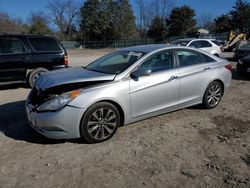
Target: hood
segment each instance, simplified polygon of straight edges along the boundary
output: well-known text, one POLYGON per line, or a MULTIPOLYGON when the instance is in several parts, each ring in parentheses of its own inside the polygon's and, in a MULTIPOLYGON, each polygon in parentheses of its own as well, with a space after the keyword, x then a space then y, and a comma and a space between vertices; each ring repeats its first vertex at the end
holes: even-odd
POLYGON ((50 72, 40 76, 37 80, 36 83, 36 87, 40 90, 46 90, 46 89, 62 85, 73 83, 91 82, 94 81, 109 81, 114 80, 115 76, 116 75, 112 75, 98 72, 92 71, 82 68, 78 67, 80 68, 71 68, 58 70, 50 72))

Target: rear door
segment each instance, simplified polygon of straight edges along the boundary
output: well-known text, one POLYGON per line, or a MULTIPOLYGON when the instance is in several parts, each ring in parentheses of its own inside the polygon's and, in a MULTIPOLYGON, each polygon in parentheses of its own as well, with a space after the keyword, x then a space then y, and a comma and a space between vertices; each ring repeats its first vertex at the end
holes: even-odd
POLYGON ((213 66, 213 62, 215 62, 215 60, 199 52, 193 50, 183 49, 177 49, 176 52, 177 59, 179 63, 179 72, 180 88, 180 92, 179 96, 180 102, 181 103, 185 104, 186 103, 198 101, 202 98, 207 85, 210 79, 210 77, 213 71, 214 71, 213 66))
POLYGON ((3 82, 24 81, 25 81, 26 77, 26 69, 28 61, 29 63, 30 58, 30 54, 29 52, 20 38, 14 37, 9 37, 1 36, 0 39, 0 83, 3 82))

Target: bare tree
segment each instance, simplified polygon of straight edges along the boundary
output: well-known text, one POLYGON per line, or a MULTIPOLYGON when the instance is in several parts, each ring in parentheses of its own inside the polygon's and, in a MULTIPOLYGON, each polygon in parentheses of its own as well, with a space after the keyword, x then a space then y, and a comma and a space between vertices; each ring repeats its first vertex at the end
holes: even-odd
POLYGON ((153 12, 154 10, 155 14, 154 16, 159 16, 162 20, 164 19, 170 14, 171 10, 174 6, 174 1, 170 0, 158 0, 156 1, 152 1, 151 3, 151 7, 153 7, 153 12))
POLYGON ((214 24, 214 20, 212 16, 210 15, 212 14, 202 14, 198 17, 197 21, 198 23, 198 27, 201 28, 205 29, 210 30, 211 28, 214 24))
POLYGON ((79 14, 79 9, 75 1, 73 0, 55 0, 57 1, 50 2, 47 7, 49 11, 50 14, 49 15, 50 20, 57 26, 62 36, 70 36, 72 31, 72 29, 77 18, 78 12, 79 14))
POLYGON ((26 30, 25 26, 20 18, 13 18, 7 13, 3 11, 0 11, 0 33, 24 33, 26 32, 25 28, 26 30))
POLYGON ((50 28, 49 27, 49 23, 47 18, 43 12, 31 12, 29 19, 28 17, 28 22, 30 26, 29 29, 29 33, 34 34, 52 34, 52 32, 50 28))
POLYGON ((171 11, 174 6, 174 0, 137 0, 136 2, 138 10, 137 17, 139 17, 137 20, 137 24, 138 24, 141 35, 144 36, 146 32, 147 28, 148 29, 152 22, 155 17, 160 17, 161 20, 165 20, 167 18, 171 11))

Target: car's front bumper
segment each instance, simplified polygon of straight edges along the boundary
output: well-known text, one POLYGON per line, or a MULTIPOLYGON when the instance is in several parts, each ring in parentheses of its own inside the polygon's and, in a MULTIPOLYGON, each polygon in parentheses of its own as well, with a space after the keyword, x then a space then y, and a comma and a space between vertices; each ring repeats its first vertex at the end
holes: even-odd
POLYGON ((35 108, 31 105, 26 103, 26 111, 28 122, 30 123, 31 127, 35 129, 36 131, 49 138, 54 139, 67 139, 80 138, 80 126, 82 115, 84 114, 85 110, 86 109, 77 108, 69 106, 66 106, 62 109, 58 111, 54 112, 37 112, 33 110, 35 108))

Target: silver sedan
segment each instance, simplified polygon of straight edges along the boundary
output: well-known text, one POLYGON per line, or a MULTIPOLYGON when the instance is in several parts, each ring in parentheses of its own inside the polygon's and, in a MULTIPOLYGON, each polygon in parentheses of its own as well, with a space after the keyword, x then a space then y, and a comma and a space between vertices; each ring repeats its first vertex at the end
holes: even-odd
POLYGON ((105 141, 112 137, 120 126, 154 116, 191 106, 201 104, 208 109, 216 107, 219 103, 221 99, 231 82, 231 66, 227 60, 219 58, 205 52, 193 48, 164 45, 145 45, 121 49, 102 57, 94 62, 85 67, 73 68, 50 72, 39 77, 34 87, 27 98, 26 109, 28 120, 32 127, 40 133, 50 138, 57 139, 62 139, 83 138, 92 143, 105 141))

